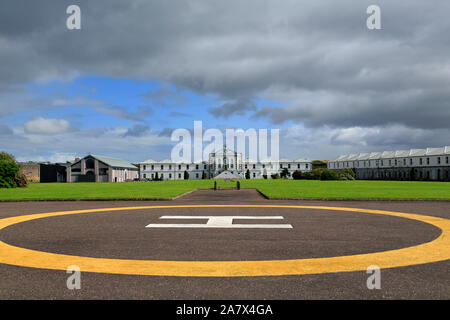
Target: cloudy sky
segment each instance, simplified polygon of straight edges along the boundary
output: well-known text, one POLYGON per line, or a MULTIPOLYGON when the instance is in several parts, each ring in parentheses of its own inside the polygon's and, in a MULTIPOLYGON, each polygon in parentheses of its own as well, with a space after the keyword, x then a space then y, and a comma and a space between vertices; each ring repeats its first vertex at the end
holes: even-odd
POLYGON ((290 158, 331 159, 341 154, 450 145, 450 2, 446 0, 426 1, 304 0, 141 0, 51 1, 1 0, 0 5, 0 149, 13 153, 20 161, 33 160, 63 161, 90 153, 122 158, 137 162, 152 158, 158 161, 169 157, 173 144, 169 137, 174 128, 193 129, 193 120, 202 120, 205 128, 280 129, 280 156, 290 158), (368 30, 366 9, 372 3, 381 7, 382 30, 368 30), (66 9, 72 3, 81 7, 81 30, 68 30, 66 9))

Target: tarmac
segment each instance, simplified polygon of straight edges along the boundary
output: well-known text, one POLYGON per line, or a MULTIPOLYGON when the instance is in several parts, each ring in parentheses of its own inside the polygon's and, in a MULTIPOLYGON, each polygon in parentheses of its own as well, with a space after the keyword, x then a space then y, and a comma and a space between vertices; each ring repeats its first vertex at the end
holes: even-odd
MULTIPOLYGON (((450 219, 450 202, 440 201, 343 201, 267 200, 254 189, 238 190, 200 190, 170 201, 80 201, 22 202, 0 203, 0 219, 33 214, 92 209, 115 208, 129 208, 122 210, 110 210, 78 214, 58 215, 11 224, 0 231, 0 241, 12 246, 50 253, 103 259, 213 263, 250 261, 255 262, 329 258, 384 252, 417 246, 434 241, 443 231, 428 223, 400 217, 347 210, 299 208, 291 206, 354 208, 391 211, 450 219), (267 217, 259 220, 234 218, 233 224, 290 224, 293 228, 146 228, 150 224, 208 224, 208 216, 234 216, 267 217), (162 216, 201 216, 203 219, 161 219, 162 216), (132 209, 141 206, 158 208, 132 209), (283 217, 275 221, 268 217, 283 217), (286 207, 264 207, 260 206, 290 206, 286 207)), ((364 270, 345 272, 322 272, 315 274, 251 276, 175 276, 118 274, 81 271, 81 290, 69 290, 65 284, 70 275, 64 270, 28 267, 0 263, 0 299, 167 299, 174 300, 211 299, 215 300, 310 299, 450 299, 450 260, 436 262, 381 269, 381 289, 368 290, 366 282, 370 275, 364 270)))

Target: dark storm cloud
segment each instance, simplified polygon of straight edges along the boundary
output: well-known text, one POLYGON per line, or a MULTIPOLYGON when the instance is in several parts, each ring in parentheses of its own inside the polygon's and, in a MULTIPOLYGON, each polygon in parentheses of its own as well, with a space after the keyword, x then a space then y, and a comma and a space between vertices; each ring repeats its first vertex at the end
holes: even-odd
MULTIPOLYGON (((438 0, 432 4, 422 0, 401 1, 378 0, 377 4, 381 6, 383 30, 370 31, 365 27, 366 9, 373 1, 322 1, 276 0, 147 1, 141 0, 77 1, 82 11, 82 31, 70 31, 65 28, 65 8, 74 1, 44 1, 2 0, 0 6, 0 90, 13 86, 23 86, 34 81, 94 74, 107 76, 154 80, 173 84, 175 88, 192 90, 200 94, 215 94, 220 101, 232 101, 210 112, 219 118, 254 110, 253 103, 238 104, 240 97, 258 97, 283 103, 286 107, 267 107, 255 112, 254 117, 266 117, 274 123, 302 122, 311 127, 367 127, 397 125, 413 128, 445 128, 450 121, 450 40, 449 0, 438 0)), ((167 87, 149 96, 156 102, 165 91, 174 91, 167 87)), ((121 110, 103 108, 105 112, 121 116, 121 110)), ((168 92, 176 103, 179 98, 175 92, 168 92)))

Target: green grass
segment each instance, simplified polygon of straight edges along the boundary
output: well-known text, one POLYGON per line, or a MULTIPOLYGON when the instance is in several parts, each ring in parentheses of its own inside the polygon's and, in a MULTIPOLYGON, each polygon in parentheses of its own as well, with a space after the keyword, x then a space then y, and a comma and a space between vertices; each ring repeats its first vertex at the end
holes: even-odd
POLYGON ((305 199, 450 199, 450 182, 444 182, 388 181, 365 181, 361 180, 353 181, 330 181, 308 180, 268 180, 264 181, 251 180, 247 181, 242 181, 242 187, 247 188, 256 188, 262 193, 270 198, 281 199, 296 199, 300 198, 305 199))
MULTIPOLYGON (((450 199, 450 182, 418 182, 396 181, 349 181, 283 180, 241 180, 241 188, 255 188, 268 197, 276 199, 450 199)), ((5 189, 0 189, 0 200, 37 200, 104 199, 169 199, 183 194, 191 190, 213 188, 213 180, 191 180, 189 181, 141 182, 119 183, 34 183, 25 188, 5 189)), ((220 188, 234 187, 236 182, 226 183, 222 181, 217 181, 220 188)))

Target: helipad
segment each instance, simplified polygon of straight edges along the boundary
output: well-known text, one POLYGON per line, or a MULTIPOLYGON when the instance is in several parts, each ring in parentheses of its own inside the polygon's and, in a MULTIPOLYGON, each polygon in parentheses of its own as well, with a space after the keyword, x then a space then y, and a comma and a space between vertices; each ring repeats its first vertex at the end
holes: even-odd
POLYGON ((380 210, 338 207, 293 205, 252 205, 185 205, 163 206, 142 206, 103 208, 31 214, 0 219, 0 230, 13 225, 28 221, 45 218, 89 213, 148 210, 187 208, 235 208, 240 210, 244 208, 271 208, 279 210, 288 209, 306 209, 314 211, 327 210, 343 212, 364 213, 388 216, 409 219, 429 224, 440 229, 441 233, 437 238, 429 242, 405 248, 372 253, 320 258, 302 259, 267 260, 203 261, 138 260, 132 259, 116 259, 87 257, 46 252, 23 248, 0 242, 0 263, 11 265, 34 268, 58 270, 66 270, 69 265, 77 265, 84 272, 137 275, 160 276, 205 277, 240 277, 263 276, 300 275, 346 272, 366 270, 369 265, 376 265, 382 268, 392 268, 431 263, 450 259, 450 220, 442 218, 417 214, 380 210))

